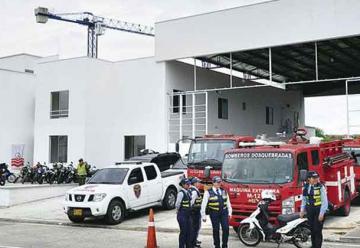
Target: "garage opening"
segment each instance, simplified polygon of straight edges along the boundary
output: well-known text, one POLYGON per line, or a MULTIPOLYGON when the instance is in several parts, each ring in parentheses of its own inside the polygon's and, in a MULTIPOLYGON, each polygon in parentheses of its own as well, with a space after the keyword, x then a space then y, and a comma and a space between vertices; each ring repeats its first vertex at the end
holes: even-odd
POLYGON ((141 150, 145 149, 146 145, 146 136, 141 135, 139 136, 126 136, 124 137, 125 143, 125 159, 128 159, 132 157, 140 155, 141 151, 141 150))

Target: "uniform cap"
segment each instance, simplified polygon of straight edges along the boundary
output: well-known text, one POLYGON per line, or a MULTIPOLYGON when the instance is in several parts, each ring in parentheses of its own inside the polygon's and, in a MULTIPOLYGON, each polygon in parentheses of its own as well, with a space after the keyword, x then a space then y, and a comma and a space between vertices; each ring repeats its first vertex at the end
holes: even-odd
POLYGON ((309 171, 308 174, 308 178, 319 178, 319 174, 317 172, 313 171, 309 171))
POLYGON ((202 181, 198 178, 196 177, 192 177, 194 178, 191 178, 190 182, 191 180, 191 184, 194 184, 202 181))
POLYGON ((180 185, 182 185, 191 184, 190 180, 187 178, 183 178, 182 180, 181 178, 180 185))
POLYGON ((213 183, 221 183, 222 180, 221 179, 219 176, 215 176, 214 178, 213 176, 213 180, 212 178, 213 183))

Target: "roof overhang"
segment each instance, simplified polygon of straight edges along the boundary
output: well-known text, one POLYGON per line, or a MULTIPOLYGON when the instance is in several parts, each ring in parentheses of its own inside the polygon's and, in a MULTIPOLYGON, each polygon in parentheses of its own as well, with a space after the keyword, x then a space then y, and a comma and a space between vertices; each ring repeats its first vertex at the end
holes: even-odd
POLYGON ((155 52, 157 62, 193 57, 199 57, 230 52, 252 50, 256 49, 325 40, 360 35, 360 27, 355 24, 360 23, 360 16, 357 12, 360 8, 360 1, 356 0, 276 0, 267 2, 183 18, 156 23, 155 52))

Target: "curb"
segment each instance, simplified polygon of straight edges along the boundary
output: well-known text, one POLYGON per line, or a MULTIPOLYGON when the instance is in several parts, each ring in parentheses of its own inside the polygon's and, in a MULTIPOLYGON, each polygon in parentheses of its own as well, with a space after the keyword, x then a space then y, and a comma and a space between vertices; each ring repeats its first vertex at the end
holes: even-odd
MULTIPOLYGON (((99 228, 106 229, 121 230, 132 231, 147 232, 147 227, 137 227, 125 226, 121 226, 121 224, 117 225, 103 225, 99 224, 81 223, 74 223, 66 222, 64 223, 59 221, 51 220, 45 220, 23 219, 16 219, 4 218, 0 218, 0 221, 14 223, 18 223, 39 224, 51 225, 64 226, 80 227, 95 228, 99 228)), ((179 231, 178 229, 170 228, 155 227, 157 232, 168 233, 178 233, 179 231)), ((212 235, 212 230, 208 229, 206 229, 201 232, 202 235, 212 235)))

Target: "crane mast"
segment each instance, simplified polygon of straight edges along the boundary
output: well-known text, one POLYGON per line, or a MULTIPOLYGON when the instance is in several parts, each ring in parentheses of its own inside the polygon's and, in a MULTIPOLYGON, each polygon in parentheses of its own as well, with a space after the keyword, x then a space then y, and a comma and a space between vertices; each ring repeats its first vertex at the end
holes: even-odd
POLYGON ((103 35, 107 28, 115 30, 138 34, 149 36, 155 36, 155 31, 153 27, 139 24, 122 21, 110 18, 106 18, 98 16, 96 16, 90 12, 68 13, 57 13, 57 14, 49 12, 47 8, 41 7, 35 8, 35 14, 37 23, 47 23, 48 19, 58 20, 72 23, 76 23, 80 25, 87 26, 88 30, 87 35, 87 57, 98 58, 98 36, 103 35))

